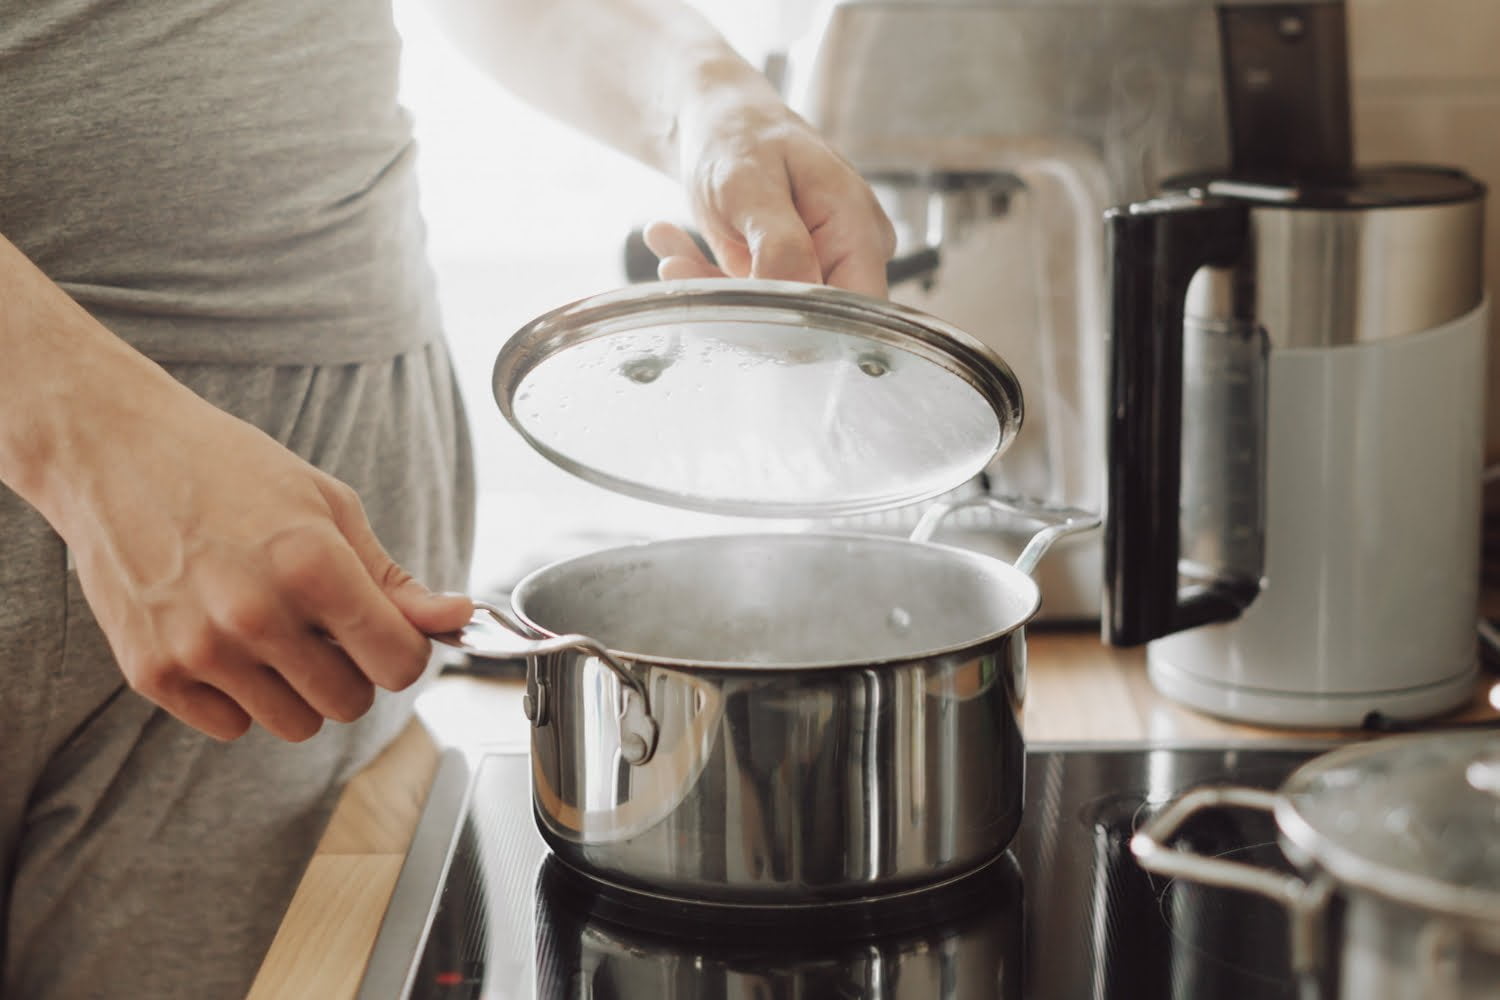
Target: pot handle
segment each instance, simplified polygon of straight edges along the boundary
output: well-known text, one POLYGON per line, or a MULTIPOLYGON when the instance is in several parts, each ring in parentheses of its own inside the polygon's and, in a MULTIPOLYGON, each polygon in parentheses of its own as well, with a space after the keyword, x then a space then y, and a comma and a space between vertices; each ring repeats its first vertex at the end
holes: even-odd
POLYGON ((1102 523, 1098 514, 1077 508, 1059 506, 1018 498, 983 495, 962 500, 937 503, 929 506, 908 538, 913 541, 924 542, 930 541, 940 524, 952 514, 962 510, 983 507, 1016 515, 1021 518, 1043 522, 1044 527, 1032 537, 1014 562, 1014 566, 1030 576, 1054 541, 1064 536, 1094 529, 1102 523))
POLYGON ((1281 797, 1273 792, 1247 787, 1207 787, 1189 791, 1149 821, 1131 838, 1131 850, 1145 870, 1190 882, 1250 892, 1283 906, 1290 916, 1291 958, 1294 972, 1305 975, 1316 975, 1323 961, 1323 915, 1334 884, 1326 874, 1310 882, 1242 862, 1210 857, 1166 846, 1191 816, 1206 810, 1229 807, 1273 813, 1281 797))
POLYGON ((630 764, 641 765, 650 761, 656 747, 660 727, 651 712, 645 686, 623 663, 598 641, 584 635, 570 634, 550 637, 531 627, 509 611, 487 602, 474 601, 475 616, 470 625, 481 623, 486 616, 522 641, 514 647, 503 650, 489 649, 473 641, 467 629, 432 637, 446 644, 475 654, 506 658, 524 655, 531 661, 527 671, 527 690, 523 705, 527 718, 538 727, 546 724, 550 709, 547 685, 540 677, 539 657, 567 651, 580 651, 597 659, 614 675, 624 689, 624 706, 620 716, 622 757, 630 764))

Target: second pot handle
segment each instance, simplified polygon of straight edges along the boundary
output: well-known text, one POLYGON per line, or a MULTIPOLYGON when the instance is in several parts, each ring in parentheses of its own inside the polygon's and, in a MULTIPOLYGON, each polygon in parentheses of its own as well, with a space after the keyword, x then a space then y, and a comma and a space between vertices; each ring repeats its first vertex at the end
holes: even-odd
POLYGON ((1249 787, 1206 787, 1189 791, 1147 822, 1133 837, 1129 846, 1144 869, 1188 882, 1255 893, 1284 907, 1290 916, 1292 970, 1300 974, 1314 975, 1322 965, 1324 913, 1333 887, 1327 875, 1311 882, 1243 862, 1197 854, 1167 845, 1193 815, 1214 808, 1241 808, 1273 813, 1280 798, 1277 793, 1249 787))
POLYGON ((622 755, 629 764, 640 765, 649 761, 656 747, 659 727, 651 712, 645 686, 625 665, 597 640, 580 634, 569 634, 549 637, 530 627, 511 612, 488 602, 475 601, 475 624, 483 614, 520 640, 513 648, 502 651, 487 649, 469 639, 464 631, 434 637, 445 643, 475 654, 507 658, 524 655, 533 660, 527 671, 527 691, 524 706, 528 719, 536 726, 544 725, 551 709, 548 689, 539 676, 538 657, 569 651, 583 652, 599 660, 616 678, 624 689, 624 707, 620 718, 622 755))
POLYGON ((927 508, 909 537, 911 541, 928 542, 945 519, 962 510, 982 507, 1015 515, 1019 518, 1043 522, 1044 526, 1029 541, 1012 565, 1030 576, 1054 541, 1062 537, 1096 528, 1102 523, 1099 515, 1082 509, 1050 505, 1021 499, 983 495, 962 500, 936 503, 927 508))

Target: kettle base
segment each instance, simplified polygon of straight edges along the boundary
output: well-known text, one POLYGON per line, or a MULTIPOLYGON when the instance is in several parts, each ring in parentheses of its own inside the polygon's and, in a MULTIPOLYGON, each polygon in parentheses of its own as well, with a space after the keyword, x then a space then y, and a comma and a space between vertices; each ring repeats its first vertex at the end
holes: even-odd
POLYGON ((1288 692, 1224 684, 1181 669, 1163 661, 1154 651, 1148 651, 1148 674, 1154 687, 1169 699, 1207 714, 1233 721, 1284 728, 1360 728, 1371 712, 1393 719, 1415 720, 1434 717, 1463 707, 1473 698, 1477 675, 1477 664, 1441 681, 1407 689, 1350 693, 1288 692))

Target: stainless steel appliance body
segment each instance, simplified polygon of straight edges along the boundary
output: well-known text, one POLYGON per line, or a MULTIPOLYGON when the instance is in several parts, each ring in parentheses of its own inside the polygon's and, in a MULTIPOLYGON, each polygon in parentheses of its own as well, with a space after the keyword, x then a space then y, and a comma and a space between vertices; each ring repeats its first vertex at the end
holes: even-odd
POLYGON ((1152 681, 1168 696, 1221 716, 1273 724, 1356 726, 1373 713, 1399 718, 1436 715, 1470 698, 1477 662, 1475 649, 1483 434, 1486 301, 1482 278, 1483 187, 1461 172, 1424 166, 1357 170, 1343 180, 1307 181, 1230 176, 1185 178, 1174 194, 1113 213, 1111 487, 1106 535, 1110 639, 1119 644, 1147 643, 1152 681))
MULTIPOLYGON (((1026 431, 974 488, 1100 510, 1106 489, 1105 250, 1099 219, 1110 206, 1150 196, 1166 177, 1248 155, 1233 148, 1226 124, 1232 100, 1248 120, 1268 116, 1282 134, 1297 133, 1292 146, 1326 156, 1325 146, 1347 144, 1347 134, 1315 118, 1321 103, 1306 98, 1329 79, 1342 80, 1342 3, 1264 5, 1190 0, 931 0, 904 2, 843 1, 823 4, 784 61, 788 99, 869 178, 899 231, 898 255, 935 248, 937 262, 921 279, 892 286, 892 297, 950 321, 1000 352, 1027 388, 1026 431), (1238 87, 1229 68, 1249 50, 1264 56, 1277 17, 1300 16, 1303 36, 1256 65, 1263 76, 1256 88, 1238 87), (1278 95, 1296 92, 1305 99, 1284 102, 1278 95)), ((1098 538, 1079 538, 1062 547, 1040 572, 1044 619, 1097 620, 1100 608, 1101 550, 1098 538)), ((1004 525, 979 509, 954 521, 947 540, 1005 557, 1016 551, 1004 525)), ((917 515, 909 510, 859 518, 854 527, 902 532, 917 515)))
POLYGON ((890 893, 953 879, 991 861, 1010 841, 1021 819, 1023 743, 1019 719, 1025 684, 1024 626, 1037 610, 1039 592, 1028 574, 1053 538, 1098 524, 1091 515, 1055 520, 1038 534, 1016 565, 923 540, 944 512, 937 509, 912 539, 793 532, 677 539, 591 553, 539 570, 523 580, 511 597, 532 659, 527 702, 531 719, 534 798, 539 830, 559 858, 604 880, 661 896, 747 905, 800 905, 890 893))

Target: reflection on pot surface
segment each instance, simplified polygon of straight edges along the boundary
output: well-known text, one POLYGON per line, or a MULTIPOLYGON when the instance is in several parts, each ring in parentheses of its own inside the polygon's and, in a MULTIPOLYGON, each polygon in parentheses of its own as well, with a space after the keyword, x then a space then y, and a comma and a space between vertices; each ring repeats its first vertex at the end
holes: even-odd
MULTIPOLYGON (((558 853, 580 865, 670 895, 699 897, 706 885, 727 887, 752 901, 757 884, 786 895, 794 885, 811 894, 852 895, 869 886, 905 888, 899 879, 938 881, 985 863, 1006 845, 1019 822, 1022 747, 1002 658, 1021 654, 1007 636, 993 655, 879 668, 813 672, 795 676, 740 673, 709 683, 681 672, 653 670, 653 709, 663 730, 651 764, 637 767, 618 758, 617 723, 611 712, 580 712, 573 726, 554 725, 534 732, 535 782, 545 836, 558 853), (969 677, 982 677, 980 697, 961 699, 957 692, 969 677), (569 767, 566 761, 612 761, 614 766, 569 767)), ((611 678, 601 669, 578 664, 552 674, 559 700, 575 705, 610 705, 611 678)))
POLYGON ((1008 853, 983 870, 948 885, 880 901, 813 907, 734 908, 670 903, 604 887, 553 858, 542 864, 537 893, 537 1000, 648 998, 663 1000, 791 1000, 811 997, 844 1000, 1017 1000, 1021 997, 1022 883, 1015 859, 1008 853))

